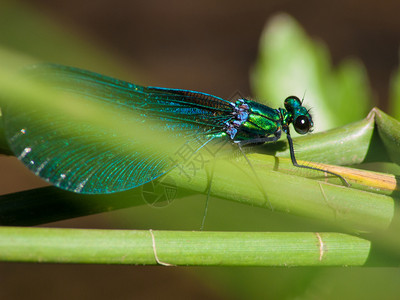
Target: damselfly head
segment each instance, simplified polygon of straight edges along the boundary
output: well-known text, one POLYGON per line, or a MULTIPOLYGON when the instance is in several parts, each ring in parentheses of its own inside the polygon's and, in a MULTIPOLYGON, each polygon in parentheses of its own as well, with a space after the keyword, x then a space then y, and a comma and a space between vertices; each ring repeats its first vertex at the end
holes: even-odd
POLYGON ((302 106, 302 101, 298 97, 294 96, 290 96, 285 99, 284 105, 286 109, 292 117, 291 120, 292 120, 295 131, 300 134, 306 134, 311 130, 313 126, 313 122, 311 116, 306 108, 302 106))

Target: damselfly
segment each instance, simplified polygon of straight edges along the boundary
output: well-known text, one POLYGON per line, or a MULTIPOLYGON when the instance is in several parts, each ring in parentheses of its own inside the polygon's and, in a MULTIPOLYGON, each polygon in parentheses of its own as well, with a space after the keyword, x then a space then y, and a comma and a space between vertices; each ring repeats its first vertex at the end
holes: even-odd
MULTIPOLYGON (((289 125, 293 124, 295 131, 300 134, 307 134, 313 126, 312 118, 300 99, 294 96, 287 97, 284 103, 284 108, 275 109, 247 99, 239 99, 233 102, 209 94, 187 90, 155 87, 145 87, 80 69, 57 65, 48 64, 31 67, 25 72, 29 78, 39 79, 64 94, 82 97, 111 108, 117 108, 123 112, 132 113, 132 117, 141 124, 154 126, 153 120, 159 125, 156 130, 188 139, 201 136, 204 142, 198 149, 213 140, 226 140, 239 146, 277 141, 283 132, 287 135, 292 163, 298 167, 322 171, 338 177, 347 184, 346 180, 339 175, 325 170, 298 164, 295 157, 289 125)), ((56 117, 50 115, 42 108, 36 110, 26 106, 17 108, 4 108, 4 128, 11 150, 29 169, 42 178, 63 189, 80 193, 96 194, 117 192, 137 187, 158 177, 174 167, 175 163, 160 155, 152 155, 146 149, 146 145, 140 145, 133 152, 131 145, 139 142, 133 140, 109 142, 113 134, 101 132, 89 125, 82 125, 71 134, 68 129, 75 126, 74 121, 70 120, 61 113, 56 117)), ((138 128, 132 127, 123 130, 134 131, 138 128)))

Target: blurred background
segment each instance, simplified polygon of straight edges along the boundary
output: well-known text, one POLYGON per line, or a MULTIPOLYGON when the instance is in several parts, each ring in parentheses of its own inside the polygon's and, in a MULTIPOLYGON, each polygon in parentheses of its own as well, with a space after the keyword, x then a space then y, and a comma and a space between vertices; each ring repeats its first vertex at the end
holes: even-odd
MULTIPOLYGON (((254 84, 250 79, 259 56, 260 40, 266 24, 278 13, 285 13, 291 16, 312 39, 327 49, 333 68, 348 58, 355 58, 364 65, 365 77, 368 82, 368 105, 373 104, 390 113, 390 83, 399 63, 400 19, 398 15, 400 5, 399 1, 329 1, 214 1, 142 1, 102 0, 94 1, 36 0, 14 1, 0 0, 0 50, 31 61, 46 61, 79 67, 140 84, 202 91, 228 99, 239 91, 241 95, 255 97, 254 84)), ((371 299, 384 295, 389 299, 399 292, 400 271, 391 269, 296 268, 292 269, 265 268, 178 268, 123 266, 51 265, 16 264, 0 263, 0 299, 22 299, 27 298, 54 299, 113 298, 117 299, 148 298, 178 299, 309 298, 363 297, 371 299)), ((202 219, 205 198, 192 197, 158 209, 144 206, 49 224, 58 227, 198 230, 202 219)), ((281 220, 296 222, 296 217, 267 212, 257 208, 243 208, 238 204, 211 198, 207 230, 242 230, 287 231, 293 229, 281 220), (257 221, 246 225, 246 215, 257 221)), ((31 174, 14 158, 1 156, 0 161, 0 193, 4 194, 45 185, 42 181, 31 174)), ((313 226, 305 224, 303 230, 316 230, 313 226)), ((0 67, 10 61, 0 60, 0 67)), ((290 47, 297 48, 295 41, 290 47)))

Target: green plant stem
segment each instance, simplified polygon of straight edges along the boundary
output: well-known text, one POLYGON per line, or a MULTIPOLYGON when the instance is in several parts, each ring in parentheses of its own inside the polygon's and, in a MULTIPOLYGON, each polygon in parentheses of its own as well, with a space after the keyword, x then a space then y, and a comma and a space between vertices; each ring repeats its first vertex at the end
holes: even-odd
POLYGON ((237 266, 359 266, 364 265, 370 250, 370 242, 356 237, 337 233, 312 233, 210 232, 164 231, 98 230, 35 228, 0 227, 0 261, 36 262, 79 263, 134 264, 158 264, 168 264, 172 265, 237 266))
MULTIPOLYGON (((257 174, 257 178, 243 158, 233 161, 218 160, 215 165, 211 191, 211 195, 225 199, 231 200, 250 205, 268 208, 278 211, 319 219, 325 222, 330 222, 351 230, 371 231, 385 229, 391 222, 394 212, 394 201, 392 197, 384 195, 362 191, 340 185, 335 185, 298 176, 285 174, 279 171, 281 161, 267 156, 255 155, 248 155, 257 174)), ((176 181, 177 186, 203 193, 207 191, 209 174, 198 172, 190 182, 181 177, 178 170, 174 170, 168 174, 176 181)), ((293 172, 302 172, 304 171, 294 168, 293 172)), ((323 176, 323 172, 317 172, 319 176, 323 176)))

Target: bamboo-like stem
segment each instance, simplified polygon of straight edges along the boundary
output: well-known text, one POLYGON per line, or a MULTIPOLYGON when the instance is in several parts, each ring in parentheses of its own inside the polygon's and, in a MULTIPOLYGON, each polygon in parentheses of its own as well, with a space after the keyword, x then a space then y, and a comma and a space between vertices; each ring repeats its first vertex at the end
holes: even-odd
POLYGON ((337 233, 323 233, 301 232, 297 233, 279 232, 199 232, 177 231, 99 230, 2 227, 0 231, 0 260, 5 261, 33 262, 111 264, 142 264, 216 266, 360 266, 364 264, 370 251, 370 242, 353 236, 337 233))

